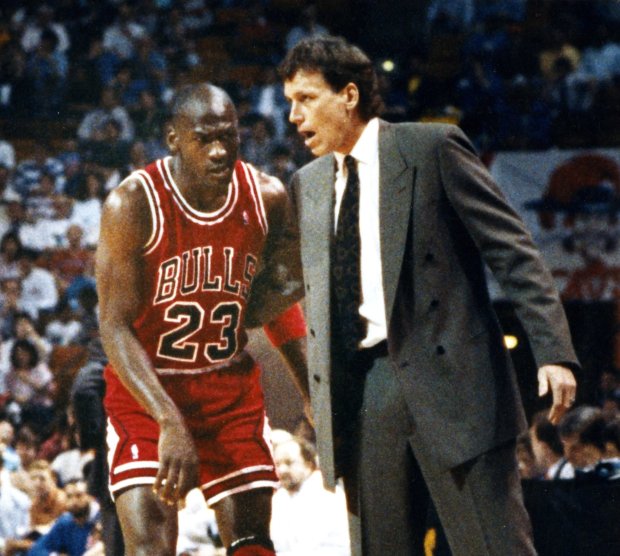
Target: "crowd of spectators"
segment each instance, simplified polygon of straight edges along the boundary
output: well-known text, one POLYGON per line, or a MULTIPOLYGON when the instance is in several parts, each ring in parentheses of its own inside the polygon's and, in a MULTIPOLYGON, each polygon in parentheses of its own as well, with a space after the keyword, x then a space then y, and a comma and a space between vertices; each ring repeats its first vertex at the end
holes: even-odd
MULTIPOLYGON (((103 198, 130 172, 165 154, 166 113, 176 86, 207 78, 228 90, 239 109, 242 157, 287 183, 293 172, 311 157, 287 120, 288 109, 275 68, 286 50, 306 35, 339 32, 313 3, 293 0, 122 0, 41 2, 6 0, 0 8, 0 418, 0 466, 0 552, 19 554, 47 531, 67 507, 63 489, 84 478, 83 468, 95 456, 80 446, 68 393, 76 369, 104 359, 97 337, 96 300, 93 264, 103 198)), ((481 150, 616 146, 620 141, 620 10, 617 2, 602 0, 430 0, 424 17, 411 22, 411 44, 395 41, 394 50, 382 52, 377 61, 388 120, 447 121, 461 125, 481 150)), ((535 467, 524 469, 524 476, 548 476, 558 470, 541 469, 544 461, 556 464, 565 457, 569 440, 556 441, 543 459, 539 445, 548 424, 536 422, 522 449, 535 467)), ((609 457, 610 442, 618 448, 617 404, 605 398, 592 426, 608 435, 592 467, 609 457)), ((295 504, 294 489, 278 495, 284 508, 295 504)), ((88 499, 88 538, 96 545, 90 519, 97 509, 88 499)), ((314 463, 307 461, 300 468, 316 479, 314 463)), ((557 477, 575 476, 569 460, 557 477)), ((197 501, 197 518, 202 524, 206 516, 197 501)))

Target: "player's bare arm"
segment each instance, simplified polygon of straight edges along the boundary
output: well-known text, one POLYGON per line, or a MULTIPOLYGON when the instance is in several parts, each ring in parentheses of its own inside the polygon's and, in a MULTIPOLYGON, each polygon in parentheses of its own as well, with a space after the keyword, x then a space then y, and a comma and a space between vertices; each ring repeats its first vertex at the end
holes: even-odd
MULTIPOLYGON (((299 237, 296 223, 289 197, 281 181, 274 177, 261 172, 257 174, 269 226, 269 234, 260 273, 254 282, 248 312, 249 321, 248 326, 266 324, 281 317, 284 312, 290 311, 283 326, 290 328, 295 326, 290 320, 296 309, 290 309, 303 295, 303 283, 299 247, 299 237)), ((304 400, 309 408, 309 392, 306 359, 306 340, 304 336, 275 344, 292 375, 294 381, 304 400)))
POLYGON ((260 171, 258 176, 261 193, 267 217, 269 232, 259 271, 253 283, 250 301, 246 318, 246 327, 258 326, 271 320, 303 297, 303 281, 299 245, 299 236, 291 202, 281 181, 260 171))
POLYGON ((101 223, 101 231, 96 260, 96 275, 100 304, 100 325, 102 342, 111 364, 125 386, 135 398, 157 422, 160 428, 159 452, 160 466, 154 489, 163 501, 174 504, 195 486, 198 461, 193 442, 187 430, 180 412, 160 384, 147 355, 136 335, 132 326, 142 302, 143 269, 142 264, 142 250, 151 233, 150 212, 145 194, 138 182, 128 179, 109 195, 104 205, 101 223))

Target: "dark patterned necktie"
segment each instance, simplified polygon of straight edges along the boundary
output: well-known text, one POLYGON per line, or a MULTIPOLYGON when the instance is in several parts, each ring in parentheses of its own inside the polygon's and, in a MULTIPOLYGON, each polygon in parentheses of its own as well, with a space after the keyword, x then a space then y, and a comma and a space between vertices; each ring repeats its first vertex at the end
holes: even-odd
POLYGON ((340 345, 345 351, 348 360, 357 349, 360 341, 365 335, 365 324, 359 313, 359 309, 361 302, 360 250, 359 209, 359 176, 357 170, 357 161, 348 154, 344 160, 348 173, 346 185, 339 211, 336 232, 333 243, 331 257, 332 289, 334 304, 334 333, 338 335, 340 345))

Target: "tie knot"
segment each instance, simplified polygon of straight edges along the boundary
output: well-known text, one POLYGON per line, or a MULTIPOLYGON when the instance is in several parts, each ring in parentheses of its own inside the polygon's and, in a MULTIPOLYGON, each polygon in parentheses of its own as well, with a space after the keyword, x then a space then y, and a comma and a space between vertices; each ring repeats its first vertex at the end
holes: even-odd
POLYGON ((349 174, 349 175, 358 173, 357 172, 357 161, 354 157, 350 155, 346 155, 344 159, 344 163, 346 167, 349 174))

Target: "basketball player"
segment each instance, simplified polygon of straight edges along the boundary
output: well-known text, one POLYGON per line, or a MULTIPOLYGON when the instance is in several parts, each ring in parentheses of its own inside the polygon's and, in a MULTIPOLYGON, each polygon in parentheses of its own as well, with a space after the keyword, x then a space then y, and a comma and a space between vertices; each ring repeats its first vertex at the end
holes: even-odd
POLYGON ((177 532, 177 504, 192 487, 199 486, 215 511, 221 536, 229 554, 258 556, 274 554, 269 535, 271 498, 277 479, 268 443, 259 369, 246 351, 246 321, 268 322, 267 333, 286 359, 303 392, 307 393, 304 345, 305 325, 297 300, 302 293, 294 230, 290 223, 288 198, 281 183, 237 159, 239 143, 236 111, 227 93, 207 83, 181 88, 173 104, 167 140, 171 155, 129 175, 106 199, 97 256, 97 281, 100 297, 101 337, 111 365, 105 370, 111 491, 115 497, 127 552, 131 555, 174 555, 177 532))

